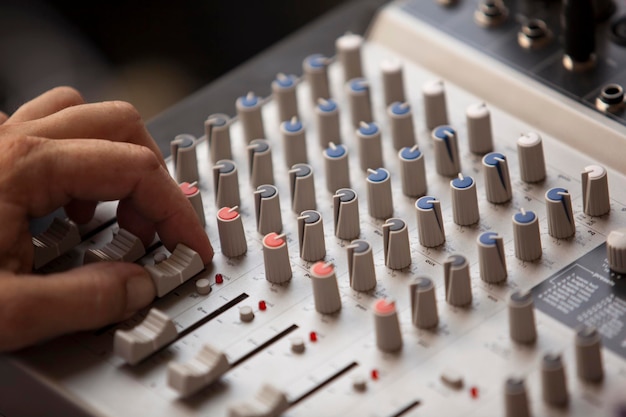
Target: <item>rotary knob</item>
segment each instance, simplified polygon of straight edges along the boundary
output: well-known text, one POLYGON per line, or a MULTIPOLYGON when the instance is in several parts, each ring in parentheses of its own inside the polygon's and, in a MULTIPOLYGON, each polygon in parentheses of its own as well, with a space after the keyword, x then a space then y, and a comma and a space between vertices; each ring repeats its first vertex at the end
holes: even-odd
POLYGON ((577 371, 579 378, 590 383, 598 383, 604 378, 604 374, 601 345, 601 337, 599 333, 594 327, 584 326, 576 332, 575 344, 577 371))
POLYGON ((264 237, 262 242, 263 246, 263 256, 265 271, 265 277, 267 281, 276 284, 282 284, 288 281, 292 278, 292 270, 290 262, 286 239, 284 235, 279 235, 275 232, 271 232, 264 237))
POLYGON ((450 181, 450 185, 452 197, 453 220, 457 225, 468 226, 476 223, 480 220, 476 186, 475 182, 472 177, 459 174, 458 177, 450 181))
POLYGON ((419 240, 421 245, 427 247, 435 247, 441 245, 445 242, 445 233, 440 201, 431 196, 425 196, 418 199, 415 204, 417 216, 417 220, 419 240))
POLYGON ((317 106, 315 108, 316 122, 318 134, 318 140, 321 149, 327 148, 331 142, 338 144, 342 142, 341 138, 339 110, 337 103, 333 99, 327 98, 329 99, 319 99, 317 106))
POLYGON ((523 379, 511 377, 513 378, 508 378, 505 382, 504 394, 505 398, 505 417, 530 417, 531 415, 526 387, 523 379))
POLYGON ((378 219, 386 219, 392 216, 394 210, 392 196, 390 174, 386 169, 382 168, 375 169, 377 170, 370 169, 367 178, 368 209, 371 217, 378 219))
POLYGON ((277 105, 278 123, 281 123, 299 115, 298 109, 297 88, 298 78, 294 75, 288 75, 283 73, 279 73, 271 85, 273 98, 277 105))
POLYGON ((546 171, 542 140, 541 136, 535 132, 529 132, 520 136, 517 141, 517 149, 521 181, 532 183, 543 181, 546 176, 546 171))
POLYGON ((200 189, 197 185, 197 183, 189 183, 185 182, 179 185, 180 189, 190 202, 203 228, 206 226, 206 222, 202 196, 200 189))
POLYGON ((472 304, 472 294, 469 264, 467 260, 464 256, 456 254, 448 257, 444 263, 444 275, 445 297, 448 304, 458 307, 464 307, 472 304))
POLYGON ((244 138, 247 144, 254 139, 262 138, 266 138, 264 127, 262 113, 262 101, 260 97, 256 96, 253 92, 249 92, 246 96, 239 97, 236 101, 236 109, 238 120, 241 122, 244 138))
POLYGON ((397 102, 405 102, 404 81, 404 77, 402 64, 398 60, 390 59, 386 59, 381 62, 380 66, 382 77, 384 102, 387 107, 392 103, 397 102))
POLYGON ((269 141, 265 139, 253 139, 247 147, 248 155, 249 181, 251 186, 256 187, 266 184, 274 184, 274 180, 271 145, 269 141))
POLYGON ((380 130, 377 124, 372 122, 370 123, 362 122, 356 132, 360 164, 361 169, 365 171, 383 166, 382 143, 380 130))
POLYGON ((354 190, 348 188, 344 188, 336 191, 333 197, 334 227, 335 234, 339 239, 349 240, 357 238, 360 233, 360 228, 358 198, 354 190))
POLYGON ((508 163, 506 158, 502 153, 492 152, 484 156, 482 161, 485 183, 486 196, 488 201, 495 204, 501 204, 510 201, 512 197, 512 190, 509 173, 508 163))
POLYGON ((406 224, 403 220, 396 218, 389 218, 383 226, 383 234, 384 256, 386 266, 391 269, 397 270, 405 268, 409 266, 411 262, 410 243, 408 233, 408 228, 406 224))
POLYGON ((559 239, 569 238, 575 234, 576 227, 572 209, 571 196, 566 189, 556 187, 547 191, 545 195, 549 234, 553 237, 559 239))
POLYGON ((581 175, 582 188, 583 208, 584 213, 590 216, 601 216, 610 212, 610 204, 608 182, 606 169, 597 165, 590 165, 585 168, 581 175))
POLYGON ((455 130, 449 126, 439 126, 432 131, 436 170, 440 175, 450 177, 456 176, 461 170, 457 139, 457 135, 455 130))
POLYGON ((398 153, 401 166, 401 177, 403 194, 409 197, 419 197, 424 195, 427 190, 427 180, 426 178, 424 156, 416 144, 411 147, 406 147, 401 149, 398 153))
POLYGON ((299 163, 307 163, 308 161, 305 131, 302 122, 295 116, 287 121, 281 123, 280 128, 283 141, 283 147, 284 151, 285 163, 288 168, 299 163))
POLYGON ((399 150, 404 147, 410 147, 414 146, 416 142, 416 138, 413 119, 413 113, 410 104, 407 102, 396 101, 389 105, 387 109, 387 113, 390 123, 390 130, 393 146, 395 150, 399 150))
POLYGON ((335 47, 339 63, 340 63, 343 70, 344 81, 363 76, 361 57, 361 49, 365 39, 360 35, 352 33, 345 33, 345 34, 337 38, 335 42, 335 47))
POLYGON ((361 122, 369 122, 373 121, 369 82, 364 78, 354 78, 349 81, 346 86, 349 106, 352 124, 357 129, 361 122))
POLYGON ((382 299, 375 301, 374 307, 375 329, 377 346, 381 351, 391 353, 399 351, 402 347, 403 343, 399 321, 396 309, 395 302, 382 299))
POLYGON ((310 96, 313 102, 316 103, 318 99, 327 99, 331 97, 329 85, 328 66, 331 61, 329 58, 321 54, 314 54, 306 57, 303 61, 303 73, 308 85, 310 89, 310 96))
POLYGON ((512 293, 509 299, 508 306, 509 332, 511 340, 521 344, 530 344, 534 343, 537 337, 533 298, 531 292, 523 292, 517 291, 512 293))
POLYGON ((225 114, 217 113, 209 116, 204 124, 205 130, 205 134, 208 144, 210 161, 214 164, 216 161, 224 159, 230 160, 233 158, 232 153, 231 144, 230 127, 234 120, 225 114))
POLYGON ((422 90, 426 123, 426 127, 430 130, 432 130, 439 126, 447 125, 448 121, 446 100, 445 87, 443 81, 439 80, 431 81, 423 85, 422 90))
POLYGON ((493 139, 490 112, 485 103, 477 103, 469 106, 466 111, 466 120, 467 124, 469 149, 472 153, 481 155, 493 151, 493 139))
POLYGON ((324 158, 325 174, 327 190, 332 193, 341 188, 350 188, 349 166, 348 151, 344 145, 336 145, 332 142, 330 142, 328 148, 325 149, 323 153, 324 158))
POLYGON ((221 160, 216 162, 213 168, 214 189, 215 197, 216 208, 240 206, 240 200, 238 176, 238 171, 235 162, 231 160, 221 160))
POLYGON ((484 232, 477 239, 480 273, 481 279, 486 282, 492 284, 501 284, 506 280, 507 276, 506 260, 505 256, 503 238, 494 232, 484 232))
POLYGON ((549 353, 543 357, 541 365, 541 374, 543 399, 546 404, 556 407, 565 407, 569 400, 564 364, 559 354, 549 353))
POLYGON ((515 250, 516 257, 521 260, 530 262, 539 259, 542 255, 542 246, 540 236, 540 231, 538 217, 533 211, 527 211, 522 208, 520 211, 512 216, 515 250))
POLYGON ((298 232, 300 256, 303 260, 310 262, 318 261, 324 258, 326 251, 323 224, 321 214, 313 210, 307 210, 302 212, 298 218, 298 232))
POLYGON ((282 218, 278 190, 274 185, 266 184, 258 187, 254 194, 255 198, 255 216, 258 232, 263 235, 265 235, 271 232, 280 233, 282 230, 282 218))
POLYGON ((316 311, 322 314, 331 314, 337 312, 341 309, 342 305, 334 265, 321 261, 314 264, 310 269, 310 275, 313 288, 314 303, 316 311))
POLYGON ((613 271, 620 274, 626 274, 626 228, 622 228, 610 232, 607 238, 606 244, 607 250, 607 257, 610 268, 613 271))
POLYGON ((197 141, 195 137, 189 134, 182 134, 176 136, 174 140, 171 142, 170 147, 173 163, 174 165, 175 177, 178 183, 186 182, 191 183, 200 181, 199 180, 196 146, 197 148, 197 141))
POLYGON ((237 207, 223 207, 218 211, 217 216, 218 230, 220 242, 221 250, 224 255, 228 257, 235 257, 243 255, 247 250, 247 246, 245 234, 241 217, 237 207))
POLYGON ((431 329, 437 327, 439 322, 436 299, 435 288, 433 282, 430 278, 422 276, 417 278, 410 286, 411 313, 413 325, 421 329, 431 329))
POLYGON ((292 208, 293 212, 299 215, 304 210, 316 210, 316 204, 315 187, 312 167, 307 164, 295 164, 289 171, 292 208))
POLYGON ((356 291, 369 291, 375 288, 376 284, 376 275, 374 263, 372 247, 366 240, 353 240, 347 248, 348 264, 350 287, 356 291))

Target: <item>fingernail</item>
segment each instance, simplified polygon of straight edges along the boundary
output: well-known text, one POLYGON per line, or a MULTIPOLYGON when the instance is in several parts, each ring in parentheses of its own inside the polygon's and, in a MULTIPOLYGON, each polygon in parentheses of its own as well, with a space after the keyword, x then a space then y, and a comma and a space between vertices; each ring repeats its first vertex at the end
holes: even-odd
POLYGON ((126 302, 126 313, 133 313, 142 308, 150 304, 153 300, 156 294, 154 285, 148 273, 132 277, 127 281, 126 286, 127 291, 126 294, 127 297, 126 302))

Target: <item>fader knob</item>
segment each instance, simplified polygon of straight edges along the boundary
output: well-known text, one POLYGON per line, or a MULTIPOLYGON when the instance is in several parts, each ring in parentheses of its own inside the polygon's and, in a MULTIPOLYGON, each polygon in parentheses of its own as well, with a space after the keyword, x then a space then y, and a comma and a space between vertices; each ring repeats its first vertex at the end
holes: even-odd
POLYGON ((292 271, 285 235, 279 235, 272 231, 263 238, 263 256, 265 271, 265 277, 267 281, 276 284, 281 284, 290 280, 292 276, 292 271))
POLYGON ((364 40, 362 36, 354 33, 347 33, 336 39, 335 44, 336 53, 343 70, 344 81, 363 76, 361 57, 361 51, 364 40))
POLYGON ((607 253, 607 257, 610 268, 613 271, 620 274, 626 274, 626 228, 622 228, 610 232, 606 241, 607 253))
POLYGON ((457 225, 468 226, 477 223, 480 217, 479 212, 476 185, 472 177, 459 174, 458 177, 450 181, 450 185, 452 197, 453 220, 457 225))
POLYGON ((77 224, 68 219, 66 220, 55 217, 47 230, 37 235, 32 237, 32 241, 34 253, 33 268, 38 269, 61 255, 69 251, 81 242, 80 232, 77 224))
POLYGON ((218 160, 226 159, 230 160, 233 158, 232 153, 231 144, 230 127, 233 121, 228 115, 219 113, 210 115, 204 123, 205 130, 205 134, 208 144, 210 161, 214 164, 218 160))
POLYGON ((252 400, 230 406, 228 410, 228 417, 280 417, 289 407, 289 401, 286 394, 276 388, 272 384, 265 383, 252 400))
POLYGON ((508 378, 505 382, 504 392, 505 402, 505 417, 529 417, 531 416, 527 392, 525 385, 524 380, 519 378, 508 378))
POLYGON ((544 356, 542 360, 541 367, 542 392, 544 402, 555 407, 565 407, 569 400, 564 366, 560 354, 549 353, 544 356))
POLYGON ((441 245, 445 242, 445 233, 440 201, 431 196, 425 196, 418 199, 415 204, 417 216, 417 220, 419 239, 421 245, 427 247, 435 247, 441 245))
POLYGON ((417 278, 410 286, 411 312, 413 325, 421 329, 431 329, 436 327, 439 322, 434 284, 430 278, 421 276, 417 278))
POLYGON ((545 195, 546 206, 548 221, 548 230, 550 235, 555 238, 560 239, 569 238, 575 234, 575 221, 572 209, 571 196, 566 189, 557 187, 547 191, 545 195))
POLYGON ((577 331, 575 339, 575 344, 577 371, 578 377, 583 380, 592 383, 600 382, 604 378, 604 374, 601 344, 601 337, 599 333, 594 327, 584 326, 577 331))
POLYGON ((451 255, 444 263, 444 275, 445 297, 448 304, 458 307, 463 307, 472 303, 472 292, 469 265, 467 259, 461 255, 451 255))
POLYGON ((280 233, 282 230, 282 218, 278 190, 274 185, 266 184, 258 187, 254 194, 255 196, 255 215, 258 232, 263 235, 273 232, 280 233))
POLYGON ((238 171, 235 162, 231 160, 221 160, 216 162, 213 168, 214 189, 215 197, 216 208, 240 206, 240 200, 238 176, 238 171))
POLYGON ((390 353, 398 351, 402 348, 403 343, 398 316, 396 309, 395 302, 382 299, 375 301, 374 309, 376 341, 378 349, 384 352, 390 353))
POLYGON ((384 256, 386 266, 391 269, 397 270, 405 268, 409 266, 411 262, 410 242, 409 241, 408 228, 405 222, 398 218, 389 218, 383 226, 383 234, 384 256))
POLYGON ((321 215, 319 212, 312 210, 307 210, 302 212, 297 219, 298 223, 298 232, 300 256, 304 261, 313 262, 323 259, 326 253, 323 223, 321 215))
POLYGON ((588 165, 581 174, 583 205, 583 212, 590 216, 601 216, 610 212, 610 205, 608 184, 607 173, 606 169, 597 165, 588 165))
POLYGON ((274 180, 271 145, 269 141, 265 139, 253 139, 247 147, 248 155, 249 181, 252 187, 257 187, 264 184, 274 184, 274 180))
POLYGON ((502 153, 492 152, 484 156, 482 161, 485 183, 486 198, 490 202, 496 204, 501 204, 510 201, 512 197, 512 190, 507 159, 502 153))
POLYGON ((351 288, 357 291, 369 291, 376 287, 376 276, 372 248, 370 244, 364 240, 353 240, 347 248, 349 279, 351 288))
POLYGON ((432 131, 435 159, 436 170, 440 175, 450 177, 456 176, 460 171, 460 163, 456 131, 449 126, 439 126, 432 131))
POLYGON ((180 134, 182 135, 177 135, 170 145, 172 158, 175 172, 175 177, 178 183, 187 182, 191 183, 199 181, 196 147, 197 141, 195 137, 189 134, 180 134))
POLYGON ((327 190, 332 193, 341 188, 350 188, 349 166, 348 151, 344 145, 336 145, 331 141, 329 145, 324 151, 323 154, 324 158, 325 174, 327 190))
POLYGON ((409 197, 419 197, 424 195, 427 190, 427 181, 426 177, 424 157, 422 153, 419 149, 418 145, 414 145, 411 147, 402 148, 398 153, 398 157, 401 165, 401 177, 403 194, 409 197))
POLYGON ((330 142, 337 144, 342 142, 341 138, 339 110, 337 103, 333 99, 327 98, 329 99, 319 99, 316 107, 315 108, 317 132, 318 132, 318 140, 321 149, 327 148, 330 142))
POLYGON ((517 149, 521 181, 532 183, 543 181, 546 176, 546 170, 545 163, 542 140, 541 136, 535 132, 528 132, 520 136, 517 141, 517 149))
POLYGON ((310 275, 313 288, 313 294, 316 311, 322 314, 331 314, 340 310, 342 305, 334 266, 330 263, 321 261, 314 264, 310 269, 310 275))
POLYGON ((521 260, 530 262, 539 259, 542 255, 542 246, 540 236, 540 231, 538 217, 533 211, 527 211, 522 208, 520 211, 512 216, 515 250, 516 257, 521 260))
POLYGON ((280 72, 271 84, 274 102, 276 102, 278 115, 278 123, 281 123, 294 117, 299 117, 297 94, 297 77, 294 75, 287 75, 280 72))
POLYGON ((241 217, 238 211, 238 207, 223 207, 218 211, 217 216, 218 230, 221 249, 222 253, 227 257, 235 257, 243 255, 247 250, 247 246, 245 234, 241 217))
POLYGON ((371 217, 378 219, 386 219, 392 216, 394 210, 392 196, 390 174, 386 169, 382 168, 375 169, 377 170, 370 169, 367 178, 368 210, 371 217))
POLYGON ((369 169, 375 169, 383 166, 382 142, 380 129, 376 123, 372 122, 370 123, 362 122, 356 132, 356 136, 359 154, 360 166, 363 171, 367 171, 369 169))
POLYGON ((466 118, 468 133, 469 150, 473 153, 481 155, 493 151, 493 139, 490 112, 485 103, 477 103, 469 106, 466 110, 466 118))
POLYGON ((190 202, 203 228, 206 226, 206 222, 205 215, 202 198, 202 195, 199 188, 196 183, 189 183, 185 182, 179 185, 180 189, 190 202))
POLYGON ((316 210, 316 204, 315 187, 312 167, 307 164, 295 164, 289 171, 291 198, 293 212, 299 215, 302 211, 309 210, 316 210))
POLYGON ((506 280, 507 276, 506 261, 504 249, 503 237, 494 232, 483 232, 477 239, 479 260, 480 274, 482 280, 491 284, 499 284, 506 280))
POLYGON ((448 121, 446 99, 445 89, 443 81, 439 80, 435 80, 424 84, 422 88, 422 93, 424 105, 426 126, 429 130, 433 130, 438 126, 448 125, 448 121))
POLYGON ((401 63, 399 61, 391 59, 386 59, 381 62, 380 68, 382 76, 384 99, 385 107, 395 102, 405 102, 404 81, 403 68, 401 63))
POLYGON ((115 331, 114 342, 114 353, 130 365, 135 365, 159 349, 176 339, 178 332, 172 319, 166 314, 155 308, 151 308, 147 315, 141 323, 133 328, 128 330, 119 329, 115 331))
POLYGON ((253 92, 249 92, 246 96, 239 97, 236 101, 236 109, 238 118, 242 125, 243 135, 247 144, 254 139, 265 138, 265 134, 262 113, 262 102, 260 97, 256 96, 253 92))
POLYGON ((314 54, 306 57, 303 61, 303 73, 306 81, 310 88, 310 95, 313 103, 316 103, 318 99, 327 99, 331 97, 330 93, 328 71, 328 66, 330 62, 330 59, 321 54, 314 54))
POLYGON ((357 238, 360 233, 360 222, 358 200, 357 194, 352 189, 344 188, 336 191, 333 197, 334 227, 335 235, 340 239, 349 240, 357 238))
POLYGON ((356 128, 360 125, 361 122, 373 122, 371 99, 370 96, 370 90, 368 81, 364 78, 356 78, 351 80, 346 84, 349 107, 351 114, 352 125, 356 128))
POLYGON ((390 128, 393 146, 395 150, 399 150, 404 147, 411 147, 415 145, 416 139, 413 118, 410 103, 397 101, 389 105, 387 109, 387 113, 390 123, 390 128))
POLYGON ((531 292, 524 292, 516 291, 509 297, 508 308, 509 334, 511 339, 515 342, 522 344, 530 344, 534 343, 537 337, 533 298, 531 292))
POLYGON ((291 119, 280 124, 280 129, 283 140, 283 146, 286 166, 289 168, 298 163, 308 163, 305 131, 301 122, 296 116, 291 119))

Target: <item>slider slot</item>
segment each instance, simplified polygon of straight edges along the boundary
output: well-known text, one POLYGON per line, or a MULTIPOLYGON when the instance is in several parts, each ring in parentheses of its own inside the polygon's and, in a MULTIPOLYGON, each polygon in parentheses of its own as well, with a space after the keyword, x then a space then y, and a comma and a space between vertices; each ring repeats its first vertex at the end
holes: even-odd
POLYGON ((237 366, 258 353, 263 350, 267 348, 276 342, 289 334, 299 328, 295 323, 287 328, 252 350, 243 356, 236 360, 231 363, 231 369, 237 366))
POLYGON ((392 414, 388 417, 399 417, 407 413, 421 404, 421 401, 417 400, 415 400, 405 406, 393 414, 392 414))
POLYGON ((81 235, 81 242, 84 242, 99 233, 103 231, 117 222, 117 218, 115 217, 113 218, 108 220, 95 227, 95 228, 87 232, 83 235, 81 235))
POLYGON ((334 381, 354 368, 358 366, 358 362, 352 362, 334 373, 317 385, 294 400, 290 402, 289 407, 294 406, 299 403, 334 381))

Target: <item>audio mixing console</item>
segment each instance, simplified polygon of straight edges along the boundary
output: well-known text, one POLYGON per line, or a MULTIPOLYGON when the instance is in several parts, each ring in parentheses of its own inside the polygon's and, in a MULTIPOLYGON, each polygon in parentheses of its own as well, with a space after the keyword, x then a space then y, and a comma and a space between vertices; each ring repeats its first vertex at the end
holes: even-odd
POLYGON ((626 283, 626 133, 623 90, 625 50, 622 45, 624 4, 607 1, 451 1, 417 0, 393 2, 379 10, 366 34, 345 33, 336 40, 334 56, 303 50, 301 74, 278 73, 271 83, 272 95, 261 98, 242 81, 235 114, 207 113, 202 136, 182 131, 171 139, 168 167, 201 218, 217 252, 212 263, 204 266, 195 252, 181 244, 170 254, 157 239, 146 249, 134 236, 116 225, 115 202, 101 202, 91 223, 81 226, 59 217, 34 240, 38 273, 66 270, 90 262, 125 260, 146 266, 159 293, 153 304, 130 320, 98 330, 71 335, 1 358, 0 412, 10 417, 42 411, 6 394, 17 392, 5 375, 32 383, 34 405, 41 394, 59 401, 46 410, 46 415, 159 416, 619 416, 626 414, 626 283), (596 29, 571 31, 567 26, 579 21, 596 29))

